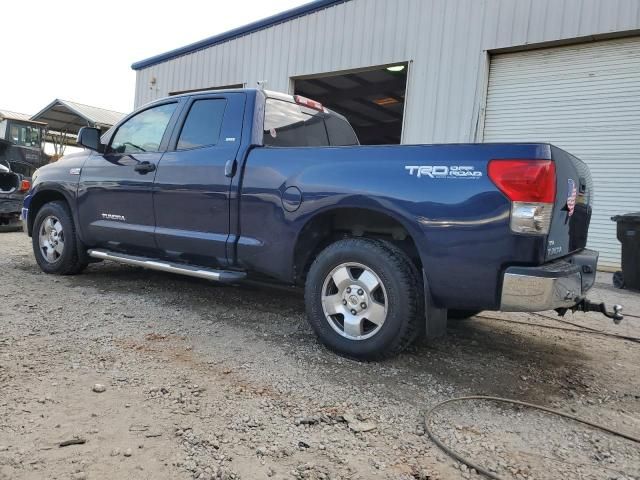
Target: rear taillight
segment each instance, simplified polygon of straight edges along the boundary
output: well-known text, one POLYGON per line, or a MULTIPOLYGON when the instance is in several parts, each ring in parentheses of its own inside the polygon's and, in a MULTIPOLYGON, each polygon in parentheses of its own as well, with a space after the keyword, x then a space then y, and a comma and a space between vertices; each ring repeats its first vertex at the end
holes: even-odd
POLYGON ((552 160, 497 159, 489 162, 488 169, 488 174, 493 183, 512 201, 511 216, 511 230, 518 233, 539 234, 547 234, 549 230, 556 193, 556 180, 555 165, 552 160))
POLYGON ((21 192, 25 192, 29 191, 31 187, 31 183, 29 180, 25 179, 24 178, 21 182, 19 191, 21 192))
POLYGON ((491 160, 488 167, 488 175, 496 185, 511 201, 553 203, 555 199, 556 188, 555 165, 551 160, 524 160, 520 159, 508 160, 491 160))

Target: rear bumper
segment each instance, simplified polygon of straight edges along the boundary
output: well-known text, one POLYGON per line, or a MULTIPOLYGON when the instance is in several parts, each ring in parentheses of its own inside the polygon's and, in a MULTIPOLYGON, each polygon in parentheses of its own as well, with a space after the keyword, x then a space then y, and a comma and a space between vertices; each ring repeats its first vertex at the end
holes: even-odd
POLYGON ((4 198, 0 197, 0 214, 20 214, 22 207, 22 198, 4 198))
POLYGON ((500 310, 505 311, 533 312, 572 307, 580 301, 594 284, 598 257, 598 252, 586 249, 568 257, 536 267, 508 267, 503 274, 503 281, 500 310))

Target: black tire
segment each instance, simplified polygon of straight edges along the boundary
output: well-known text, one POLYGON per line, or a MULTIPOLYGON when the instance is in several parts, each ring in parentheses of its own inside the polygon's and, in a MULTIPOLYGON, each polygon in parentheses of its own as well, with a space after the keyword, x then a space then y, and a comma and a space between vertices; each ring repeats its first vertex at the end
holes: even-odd
POLYGON ((71 275, 80 273, 87 266, 87 262, 80 259, 78 252, 78 240, 73 219, 66 203, 61 201, 55 201, 46 204, 39 210, 34 221, 32 236, 32 245, 36 261, 40 267, 45 273, 61 275, 71 275), (40 233, 43 226, 43 222, 50 217, 54 217, 60 223, 64 237, 64 247, 61 253, 53 260, 48 260, 44 252, 40 246, 40 233))
POLYGON ((622 271, 616 271, 613 275, 612 280, 613 286, 618 289, 624 289, 625 285, 623 273, 622 271))
POLYGON ((479 310, 457 310, 448 310, 448 319, 460 320, 467 319, 482 312, 479 310))
POLYGON ((337 353, 347 357, 362 360, 377 360, 394 356, 404 350, 417 336, 424 321, 423 309, 424 303, 422 286, 417 275, 417 270, 405 253, 388 242, 371 239, 344 239, 331 244, 319 254, 309 270, 305 287, 305 301, 308 321, 321 342, 337 353), (371 293, 371 299, 383 289, 386 311, 382 325, 376 326, 368 338, 358 339, 350 338, 338 332, 337 322, 325 315, 322 299, 330 273, 345 264, 358 264, 366 267, 378 277, 381 287, 371 293))
POLYGON ((379 241, 379 244, 384 248, 389 250, 392 255, 404 258, 408 261, 408 265, 413 276, 413 281, 416 286, 416 290, 418 297, 418 301, 416 307, 416 327, 414 330, 412 338, 409 340, 409 344, 416 342, 419 338, 424 337, 426 328, 425 305, 424 296, 424 288, 422 272, 410 258, 406 254, 403 250, 394 244, 386 241, 379 241))

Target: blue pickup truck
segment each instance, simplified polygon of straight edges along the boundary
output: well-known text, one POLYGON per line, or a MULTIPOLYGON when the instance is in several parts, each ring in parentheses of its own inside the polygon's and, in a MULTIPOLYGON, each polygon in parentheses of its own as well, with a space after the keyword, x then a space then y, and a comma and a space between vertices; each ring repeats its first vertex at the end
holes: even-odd
POLYGON ((585 248, 594 192, 587 165, 565 151, 548 144, 485 144, 361 146, 347 119, 308 98, 252 89, 190 93, 158 100, 135 111, 101 137, 98 129, 82 128, 77 142, 87 149, 37 170, 22 211, 37 263, 48 274, 77 274, 93 261, 108 260, 229 283, 251 278, 304 287, 308 321, 321 341, 334 351, 357 359, 377 359, 399 353, 419 336, 436 337, 443 334, 448 316, 469 316, 482 310, 527 311, 586 309, 585 294, 594 283, 598 253, 585 248))

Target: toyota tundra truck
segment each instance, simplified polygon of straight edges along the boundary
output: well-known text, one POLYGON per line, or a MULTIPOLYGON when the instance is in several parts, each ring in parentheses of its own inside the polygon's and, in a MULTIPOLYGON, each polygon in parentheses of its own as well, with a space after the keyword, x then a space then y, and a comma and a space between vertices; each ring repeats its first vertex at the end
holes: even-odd
POLYGON ((135 111, 101 137, 98 129, 82 128, 77 141, 85 150, 37 170, 22 210, 37 263, 44 272, 61 275, 80 273, 92 261, 106 260, 229 283, 252 279, 304 287, 307 318, 318 338, 333 351, 358 359, 378 359, 399 353, 419 336, 434 338, 443 335, 448 316, 468 316, 483 310, 526 312, 596 308, 584 298, 595 279, 598 253, 586 248, 593 196, 592 178, 586 164, 558 147, 542 143, 361 146, 347 119, 310 99, 256 89, 197 92, 158 100, 135 111))

